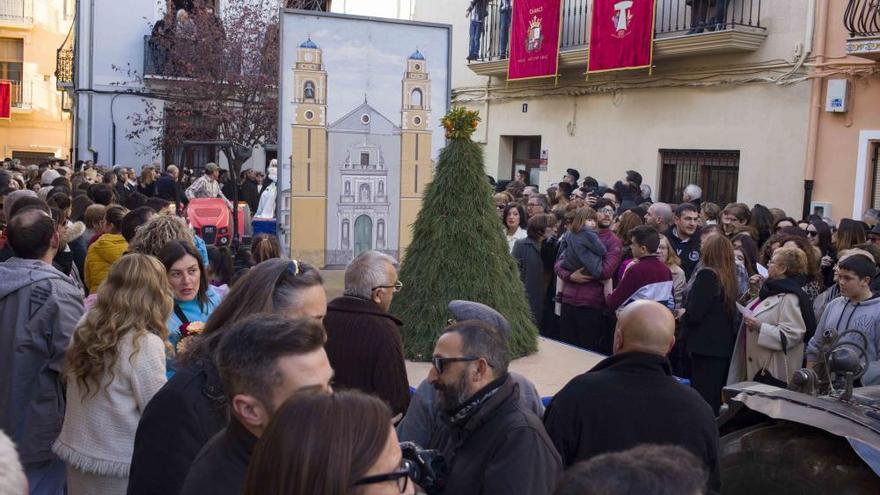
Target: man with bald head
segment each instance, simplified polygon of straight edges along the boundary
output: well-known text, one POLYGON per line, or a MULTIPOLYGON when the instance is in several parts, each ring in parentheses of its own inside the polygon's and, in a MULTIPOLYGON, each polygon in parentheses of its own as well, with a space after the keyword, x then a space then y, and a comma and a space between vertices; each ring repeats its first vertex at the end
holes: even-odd
POLYGON ((666 356, 675 342, 675 320, 667 307, 653 301, 641 300, 627 305, 619 314, 613 342, 613 356, 606 358, 591 370, 574 378, 554 397, 545 414, 544 421, 546 429, 560 454, 566 467, 605 453, 627 450, 641 444, 676 445, 687 449, 703 461, 710 476, 708 488, 720 492, 720 479, 718 457, 718 435, 713 412, 696 392, 674 378, 666 356))

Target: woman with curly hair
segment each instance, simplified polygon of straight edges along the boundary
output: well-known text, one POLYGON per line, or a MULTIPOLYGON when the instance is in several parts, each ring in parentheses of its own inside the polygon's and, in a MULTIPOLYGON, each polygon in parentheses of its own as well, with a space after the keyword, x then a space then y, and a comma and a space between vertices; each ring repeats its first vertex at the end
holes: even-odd
POLYGON ((146 223, 138 228, 137 232, 129 245, 129 252, 145 254, 157 256, 166 243, 172 240, 176 240, 193 244, 199 252, 202 262, 206 264, 208 259, 207 251, 204 241, 194 234, 192 230, 182 218, 171 215, 156 215, 146 223))
POLYGON ((154 395, 166 382, 166 353, 170 350, 166 322, 172 309, 172 298, 164 267, 154 257, 138 254, 122 256, 113 266, 99 289, 96 303, 76 328, 66 356, 67 406, 62 430, 52 449, 67 465, 67 485, 69 495, 94 494, 110 495, 126 493, 133 449, 134 435, 143 410, 154 395))

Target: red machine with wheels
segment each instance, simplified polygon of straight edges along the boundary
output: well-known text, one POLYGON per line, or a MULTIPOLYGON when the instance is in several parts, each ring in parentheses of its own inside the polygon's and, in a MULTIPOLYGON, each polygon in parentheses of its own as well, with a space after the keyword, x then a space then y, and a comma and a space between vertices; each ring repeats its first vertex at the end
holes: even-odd
MULTIPOLYGON (((195 230, 195 234, 202 238, 207 245, 230 246, 232 242, 233 221, 231 213, 224 200, 219 198, 197 198, 190 201, 186 211, 189 225, 195 230)), ((239 240, 243 240, 245 236, 247 217, 245 210, 247 208, 246 203, 241 203, 237 209, 238 219, 239 240)))
POLYGON ((202 238, 207 245, 226 246, 232 245, 232 219, 224 199, 216 198, 197 198, 190 201, 186 211, 189 224, 195 230, 195 234, 202 238))

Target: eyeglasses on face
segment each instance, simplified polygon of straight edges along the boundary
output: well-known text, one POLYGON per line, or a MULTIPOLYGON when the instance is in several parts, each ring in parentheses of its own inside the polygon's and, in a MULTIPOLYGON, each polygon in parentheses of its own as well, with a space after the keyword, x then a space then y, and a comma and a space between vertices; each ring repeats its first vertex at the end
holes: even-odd
POLYGON ((401 461, 401 467, 393 472, 364 477, 354 483, 354 486, 358 486, 381 483, 392 481, 396 482, 400 494, 405 493, 412 470, 412 464, 409 460, 405 459, 401 461))
POLYGON ((806 234, 808 237, 814 237, 818 236, 818 232, 817 231, 813 231, 808 230, 807 229, 806 234))
POLYGON ((446 358, 440 357, 433 357, 431 361, 433 366, 438 373, 439 374, 443 374, 445 365, 448 363, 459 362, 471 362, 477 360, 481 358, 475 357, 450 357, 446 358))
POLYGON ((605 207, 598 210, 598 213, 601 213, 609 215, 613 215, 615 211, 613 208, 609 207, 605 207))
POLYGON ((403 285, 402 281, 398 280, 394 285, 386 285, 376 286, 371 289, 371 290, 382 289, 393 289, 393 292, 397 293, 401 291, 403 287, 403 285))

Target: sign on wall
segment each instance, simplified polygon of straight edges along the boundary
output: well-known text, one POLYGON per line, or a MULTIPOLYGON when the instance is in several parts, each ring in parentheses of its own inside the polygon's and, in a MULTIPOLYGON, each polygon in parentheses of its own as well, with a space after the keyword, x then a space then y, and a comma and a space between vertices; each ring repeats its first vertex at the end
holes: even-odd
POLYGON ((508 80, 517 80, 552 77, 556 77, 558 70, 558 57, 560 45, 561 0, 517 0, 513 3, 508 74, 508 80))
POLYGON ((588 73, 593 73, 644 68, 651 68, 653 53, 654 20, 655 4, 654 0, 594 0, 593 7, 589 52, 588 73))

